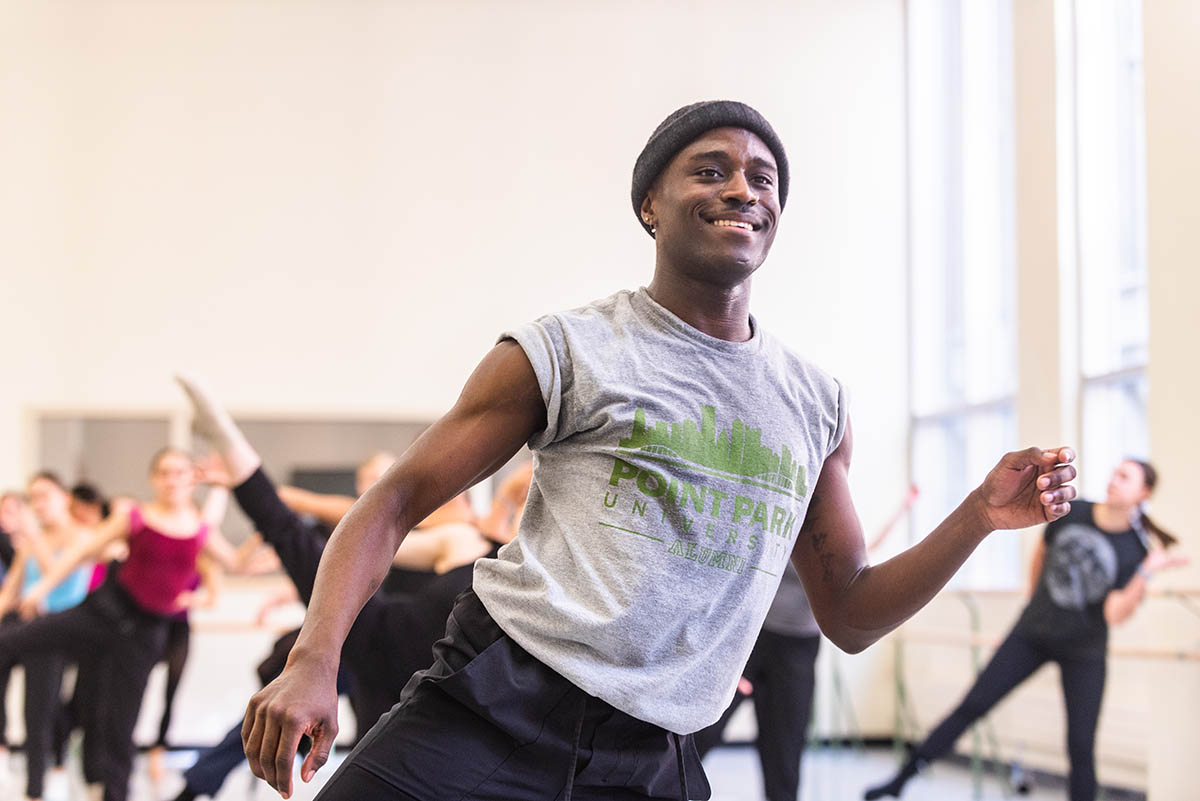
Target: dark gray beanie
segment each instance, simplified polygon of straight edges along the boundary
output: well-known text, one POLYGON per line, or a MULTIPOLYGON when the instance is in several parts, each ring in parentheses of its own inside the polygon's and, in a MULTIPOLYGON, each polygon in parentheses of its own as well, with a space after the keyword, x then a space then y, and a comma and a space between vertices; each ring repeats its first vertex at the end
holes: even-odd
POLYGON ((720 100, 698 102, 682 107, 671 114, 655 129, 636 161, 633 172, 631 198, 634 211, 643 226, 649 234, 652 228, 641 218, 641 204, 655 179, 677 153, 705 132, 722 127, 733 127, 748 130, 756 135, 768 146, 775 158, 778 170, 778 192, 781 210, 786 202, 789 182, 788 162, 782 143, 769 123, 752 107, 737 101, 720 100))

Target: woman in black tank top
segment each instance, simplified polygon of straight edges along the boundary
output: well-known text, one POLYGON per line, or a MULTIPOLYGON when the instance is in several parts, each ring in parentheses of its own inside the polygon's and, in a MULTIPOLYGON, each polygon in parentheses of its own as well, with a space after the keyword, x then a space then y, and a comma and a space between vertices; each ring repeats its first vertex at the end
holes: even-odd
POLYGON ((1071 801, 1094 801, 1097 789, 1094 759, 1094 743, 1105 680, 1108 626, 1128 620, 1143 600, 1150 576, 1162 569, 1185 564, 1188 559, 1170 548, 1177 540, 1150 520, 1141 508, 1157 484, 1157 473, 1149 463, 1126 459, 1114 470, 1103 504, 1077 500, 1067 515, 1047 525, 1031 564, 1034 593, 1014 627, 957 708, 937 726, 890 781, 866 790, 865 800, 900 796, 905 785, 925 764, 949 752, 960 735, 1042 665, 1053 660, 1060 666, 1068 724, 1067 747, 1070 764, 1069 783, 1071 801))

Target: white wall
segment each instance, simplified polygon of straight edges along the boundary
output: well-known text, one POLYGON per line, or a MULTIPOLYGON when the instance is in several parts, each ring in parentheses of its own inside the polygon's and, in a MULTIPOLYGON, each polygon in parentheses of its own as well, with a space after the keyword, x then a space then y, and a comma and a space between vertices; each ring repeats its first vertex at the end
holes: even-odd
MULTIPOLYGON (((852 480, 868 531, 889 515, 907 487, 903 141, 903 3, 898 0, 768 0, 748 9, 705 0, 682 2, 204 2, 15 2, 0 10, 0 138, 3 293, 0 340, 11 357, 0 397, 0 485, 16 484, 34 467, 24 413, 45 406, 120 410, 172 407, 180 402, 168 376, 179 368, 202 373, 234 409, 260 412, 363 413, 422 419, 447 408, 470 370, 504 327, 650 280, 654 252, 628 204, 631 164, 651 131, 671 109, 701 98, 734 97, 759 107, 788 146, 793 186, 774 252, 757 280, 755 312, 766 326, 848 383, 857 438, 852 480)), ((887 649, 877 649, 846 664, 864 683, 857 710, 865 728, 885 731, 892 721, 887 649)))
MULTIPOLYGON (((32 351, 56 357, 55 376, 22 377, 17 402, 111 407, 175 404, 169 372, 183 366, 205 373, 232 406, 430 414, 444 409, 499 329, 649 279, 653 246, 633 220, 627 197, 632 161, 654 125, 670 110, 693 99, 730 96, 748 100, 771 118, 790 149, 795 185, 775 252, 762 273, 756 311, 780 334, 854 384, 860 427, 890 426, 903 415, 902 341, 879 348, 880 332, 903 330, 903 313, 893 301, 903 287, 901 16, 899 3, 768 3, 755 15, 729 15, 725 4, 594 3, 570 10, 551 3, 104 3, 18 4, 23 17, 3 27, 51 83, 52 94, 10 92, 32 153, 19 182, 49 196, 27 212, 27 248, 4 253, 6 273, 43 275, 42 293, 25 290, 16 311, 38 318, 51 309, 72 323, 32 351)), ((5 448, 0 476, 11 483, 28 467, 5 448)))
POLYGON ((58 361, 76 335, 70 328, 71 311, 66 296, 67 270, 74 252, 75 230, 67 223, 71 200, 67 190, 69 154, 66 49, 60 46, 46 47, 58 38, 59 17, 31 4, 7 5, 0 12, 0 176, 0 284, 0 346, 4 363, 0 371, 0 487, 19 483, 30 466, 25 460, 23 405, 37 396, 62 396, 67 378, 58 361))

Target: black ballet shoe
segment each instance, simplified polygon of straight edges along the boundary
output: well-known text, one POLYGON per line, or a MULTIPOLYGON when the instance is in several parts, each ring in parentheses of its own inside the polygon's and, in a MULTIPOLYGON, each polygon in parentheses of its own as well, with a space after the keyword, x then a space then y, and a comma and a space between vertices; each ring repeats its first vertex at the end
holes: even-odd
POLYGON ((867 789, 863 795, 864 801, 872 801, 887 797, 892 797, 899 798, 906 782, 900 776, 896 776, 889 782, 867 789))
POLYGON ((907 782, 919 772, 924 766, 924 760, 910 759, 901 769, 899 773, 888 782, 867 789, 864 794, 864 801, 873 801, 877 799, 888 797, 900 798, 903 789, 907 782))

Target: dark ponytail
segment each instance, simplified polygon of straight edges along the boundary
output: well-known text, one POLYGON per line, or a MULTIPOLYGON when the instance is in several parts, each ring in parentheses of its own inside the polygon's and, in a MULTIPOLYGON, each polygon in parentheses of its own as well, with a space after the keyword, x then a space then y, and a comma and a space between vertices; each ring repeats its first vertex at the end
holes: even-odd
MULTIPOLYGON (((1133 525, 1143 536, 1152 535, 1156 537, 1164 548, 1168 548, 1178 543, 1178 538, 1168 532, 1147 516, 1139 504, 1133 525)), ((1126 460, 1139 466, 1143 473, 1144 484, 1150 492, 1154 490, 1158 480, 1157 470, 1148 462, 1136 459, 1126 460)))

